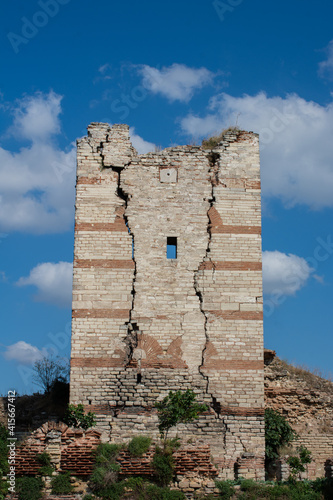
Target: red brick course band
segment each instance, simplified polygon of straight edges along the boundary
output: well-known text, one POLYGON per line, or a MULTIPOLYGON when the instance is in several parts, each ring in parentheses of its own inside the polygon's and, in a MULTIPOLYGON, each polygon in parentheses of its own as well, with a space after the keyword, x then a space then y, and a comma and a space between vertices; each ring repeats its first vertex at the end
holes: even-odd
POLYGON ((94 267, 98 268, 121 269, 135 269, 135 264, 133 260, 128 260, 122 259, 118 260, 114 259, 74 259, 74 268, 89 268, 94 267))
POLYGON ((238 234, 261 234, 261 226, 252 226, 230 225, 226 225, 222 224, 224 225, 215 226, 211 226, 210 228, 210 232, 213 233, 217 233, 238 234))
POLYGON ((108 318, 125 319, 129 319, 130 309, 72 309, 72 318, 108 318))
POLYGON ((75 233, 82 231, 107 231, 124 232, 128 233, 128 229, 123 218, 119 218, 115 222, 99 223, 77 222, 75 226, 75 233))
POLYGON ((208 261, 206 262, 202 262, 199 267, 199 270, 212 270, 210 269, 219 270, 229 270, 242 271, 242 270, 246 271, 250 270, 257 271, 262 271, 262 262, 244 261, 208 261))
POLYGON ((72 356, 71 361, 71 367, 83 367, 87 368, 94 367, 105 367, 109 368, 114 367, 124 367, 124 359, 119 358, 103 357, 93 358, 83 357, 79 357, 73 358, 72 356))
MULTIPOLYGON (((246 407, 232 407, 220 406, 220 413, 224 415, 239 416, 250 417, 259 416, 263 416, 265 411, 264 408, 258 407, 254 407, 250 408, 246 407)), ((84 405, 85 412, 92 411, 98 415, 113 415, 115 410, 116 406, 107 405, 103 404, 93 404, 89 405, 84 405)), ((152 410, 151 406, 146 408, 140 409, 140 411, 136 413, 137 415, 148 416, 152 415, 152 410)), ((124 407, 118 415, 125 414, 127 413, 126 409, 133 414, 133 407, 124 407)), ((206 413, 209 414, 209 412, 206 413)))
POLYGON ((220 371, 229 370, 264 370, 264 363, 262 360, 258 361, 244 360, 234 360, 212 359, 212 358, 204 363, 203 367, 206 371, 206 369, 212 369, 220 371))
MULTIPOLYGON (((231 370, 263 370, 264 366, 263 361, 234 360, 216 360, 212 359, 205 363, 203 369, 212 369, 220 371, 231 370)), ((71 357, 71 367, 115 367, 124 366, 124 360, 120 357, 115 358, 107 357, 71 357)), ((146 366, 147 369, 152 368, 157 369, 160 365, 146 366)))
POLYGON ((206 312, 223 318, 225 320, 263 320, 263 312, 261 311, 255 311, 223 310, 224 311, 216 310, 206 310, 206 312))

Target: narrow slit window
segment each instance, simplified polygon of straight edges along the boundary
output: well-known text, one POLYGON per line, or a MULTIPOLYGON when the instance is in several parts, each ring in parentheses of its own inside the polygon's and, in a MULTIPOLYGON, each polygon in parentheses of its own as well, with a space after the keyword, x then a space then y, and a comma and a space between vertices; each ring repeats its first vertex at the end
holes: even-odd
POLYGON ((176 259, 177 257, 177 237, 167 237, 167 259, 176 259))

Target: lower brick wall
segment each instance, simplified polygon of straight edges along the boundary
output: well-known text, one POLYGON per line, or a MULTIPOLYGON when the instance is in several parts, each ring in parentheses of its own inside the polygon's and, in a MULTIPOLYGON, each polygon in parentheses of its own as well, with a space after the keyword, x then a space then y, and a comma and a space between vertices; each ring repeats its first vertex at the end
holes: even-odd
POLYGON ((16 451, 16 473, 18 476, 23 475, 36 475, 41 466, 36 459, 36 455, 45 451, 50 454, 53 465, 59 470, 68 470, 82 476, 87 476, 91 474, 94 462, 92 455, 92 451, 97 447, 100 442, 100 433, 92 429, 85 431, 78 429, 73 429, 62 423, 48 422, 35 431, 19 445, 16 451))
POLYGON ((300 446, 304 446, 310 450, 312 454, 313 461, 308 466, 308 478, 313 479, 321 477, 325 477, 325 465, 328 459, 333 458, 333 434, 300 434, 298 439, 294 443, 294 447, 300 446))
MULTIPOLYGON (((217 468, 212 464, 210 451, 210 447, 207 445, 201 446, 188 446, 179 450, 174 453, 174 462, 176 475, 188 477, 194 476, 209 477, 215 477, 219 474, 217 468)), ((154 476, 154 470, 151 463, 155 452, 153 447, 148 450, 146 454, 141 457, 136 458, 131 456, 129 452, 125 450, 121 451, 116 461, 121 465, 121 476, 127 476, 131 475, 138 476, 154 476)))

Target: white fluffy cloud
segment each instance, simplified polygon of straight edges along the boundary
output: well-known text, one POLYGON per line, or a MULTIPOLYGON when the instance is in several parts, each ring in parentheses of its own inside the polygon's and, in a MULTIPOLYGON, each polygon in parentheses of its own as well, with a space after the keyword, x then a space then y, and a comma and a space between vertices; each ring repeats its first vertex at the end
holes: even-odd
POLYGON ((311 101, 307 101, 296 95, 289 95, 285 98, 268 96, 262 92, 255 96, 233 97, 225 93, 219 95, 211 99, 207 115, 203 117, 188 115, 181 122, 182 131, 197 138, 215 133, 237 122, 241 128, 258 132, 260 136, 261 152, 261 169, 263 195, 280 198, 288 206, 299 204, 306 204, 315 209, 333 206, 333 144, 332 140, 333 130, 333 103, 323 106, 311 101))
POLYGON ((39 264, 31 270, 28 277, 22 277, 18 280, 17 285, 20 286, 32 285, 37 287, 38 291, 34 298, 38 301, 44 302, 56 305, 60 307, 66 307, 71 305, 72 297, 72 279, 73 267, 72 263, 66 262, 53 263, 49 262, 39 264))
POLYGON ((135 129, 134 127, 130 127, 130 138, 133 146, 137 151, 140 154, 145 154, 149 152, 153 152, 156 148, 155 144, 150 142, 146 141, 142 138, 139 135, 135 134, 135 129))
POLYGON ((3 355, 7 360, 12 360, 25 365, 31 365, 42 358, 47 355, 47 350, 40 350, 36 347, 24 341, 19 341, 7 347, 3 355))
POLYGON ((333 40, 331 40, 328 45, 326 49, 327 55, 327 59, 319 63, 319 75, 323 77, 324 79, 325 77, 332 78, 333 76, 333 40))
POLYGON ((61 112, 61 104, 62 96, 58 95, 52 91, 46 96, 39 92, 32 96, 27 96, 17 102, 17 106, 13 111, 14 117, 14 121, 13 125, 10 129, 11 135, 18 136, 34 141, 43 141, 52 135, 60 132, 60 126, 59 115, 61 112))
POLYGON ((138 70, 142 78, 142 82, 143 86, 153 93, 162 95, 172 101, 177 101, 188 102, 192 97, 196 89, 200 89, 204 86, 213 83, 214 74, 205 68, 191 68, 185 65, 175 63, 170 66, 159 69, 145 65, 140 66, 138 70))
POLYGON ((14 110, 14 122, 8 132, 16 138, 22 137, 32 142, 30 146, 21 148, 18 152, 12 152, 0 147, 0 231, 19 231, 37 233, 52 233, 70 229, 72 224, 74 211, 75 181, 75 145, 70 145, 68 151, 63 151, 55 146, 52 141, 52 136, 59 133, 60 129, 59 118, 61 97, 51 92, 46 95, 39 93, 34 96, 23 98, 14 110))
POLYGON ((293 295, 299 290, 306 285, 308 279, 314 270, 309 265, 305 259, 295 255, 282 253, 278 251, 263 251, 263 290, 265 295, 270 295, 274 294, 283 295, 293 295))

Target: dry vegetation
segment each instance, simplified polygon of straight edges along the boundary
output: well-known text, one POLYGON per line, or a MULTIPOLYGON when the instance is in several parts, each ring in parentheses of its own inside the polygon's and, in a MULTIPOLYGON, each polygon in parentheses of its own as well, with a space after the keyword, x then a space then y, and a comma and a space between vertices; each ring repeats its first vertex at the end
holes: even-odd
POLYGON ((230 132, 233 133, 237 134, 241 131, 238 126, 230 126, 222 131, 219 135, 210 137, 202 141, 202 147, 205 149, 213 149, 222 141, 225 134, 230 132))
MULTIPOLYGON (((329 395, 333 395, 333 384, 332 375, 325 376, 319 369, 311 369, 303 365, 294 365, 285 360, 279 360, 280 368, 287 370, 291 378, 293 378, 306 383, 310 389, 323 391, 329 394, 329 395)), ((275 368, 272 365, 271 368, 275 368)))

